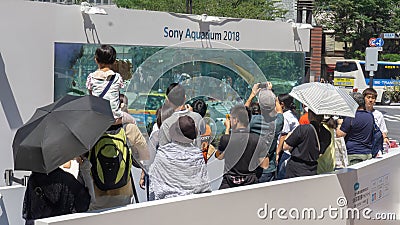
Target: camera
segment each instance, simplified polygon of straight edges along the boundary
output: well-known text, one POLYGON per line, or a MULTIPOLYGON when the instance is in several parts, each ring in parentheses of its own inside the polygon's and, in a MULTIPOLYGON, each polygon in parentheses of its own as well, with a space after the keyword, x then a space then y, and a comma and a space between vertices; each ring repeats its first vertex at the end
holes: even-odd
POLYGON ((265 83, 261 83, 257 86, 260 88, 267 88, 267 84, 265 83))

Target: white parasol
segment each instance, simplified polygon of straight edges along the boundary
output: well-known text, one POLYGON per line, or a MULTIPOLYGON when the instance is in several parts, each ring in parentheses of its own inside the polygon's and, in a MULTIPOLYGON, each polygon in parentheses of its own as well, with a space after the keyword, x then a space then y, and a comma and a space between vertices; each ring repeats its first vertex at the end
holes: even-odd
POLYGON ((333 115, 342 116, 355 117, 355 113, 358 107, 358 105, 352 97, 345 91, 330 84, 324 83, 313 82, 309 83, 302 84, 293 88, 289 95, 290 95, 305 105, 317 115, 333 115))

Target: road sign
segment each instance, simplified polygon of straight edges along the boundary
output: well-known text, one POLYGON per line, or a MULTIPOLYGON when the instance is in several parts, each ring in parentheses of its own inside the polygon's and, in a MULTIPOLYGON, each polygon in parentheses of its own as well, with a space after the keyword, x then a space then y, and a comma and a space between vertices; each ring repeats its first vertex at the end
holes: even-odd
POLYGON ((369 41, 369 45, 372 47, 382 47, 384 44, 384 40, 381 38, 370 38, 369 41))
POLYGON ((378 47, 382 47, 384 44, 384 40, 381 38, 377 38, 375 41, 375 46, 378 47))
POLYGON ((394 33, 383 33, 383 38, 386 39, 395 39, 396 38, 396 34, 394 33))
POLYGON ((375 47, 377 45, 375 44, 376 38, 370 38, 369 40, 369 44, 371 47, 375 47))
POLYGON ((384 33, 380 36, 383 36, 384 39, 400 39, 400 32, 396 32, 398 33, 384 33))

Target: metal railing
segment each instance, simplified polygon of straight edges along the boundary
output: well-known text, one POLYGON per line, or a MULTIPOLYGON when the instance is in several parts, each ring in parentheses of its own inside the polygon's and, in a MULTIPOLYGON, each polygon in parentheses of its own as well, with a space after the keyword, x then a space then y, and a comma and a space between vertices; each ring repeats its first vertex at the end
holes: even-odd
POLYGON ((10 186, 14 183, 13 182, 20 184, 24 186, 26 186, 29 178, 30 177, 25 175, 23 178, 20 178, 14 177, 14 173, 12 169, 7 169, 6 171, 5 169, 4 177, 6 186, 10 186))

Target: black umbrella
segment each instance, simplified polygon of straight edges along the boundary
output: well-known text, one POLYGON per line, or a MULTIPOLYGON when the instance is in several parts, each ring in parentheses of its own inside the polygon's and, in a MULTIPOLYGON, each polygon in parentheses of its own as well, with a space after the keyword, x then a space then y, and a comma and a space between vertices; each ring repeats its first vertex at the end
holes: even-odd
POLYGON ((113 115, 108 101, 94 96, 72 96, 68 95, 49 105, 37 109, 32 118, 17 131, 13 141, 14 170, 26 170, 44 173, 48 173, 69 160, 86 152, 93 146, 100 137, 114 122, 113 115))

